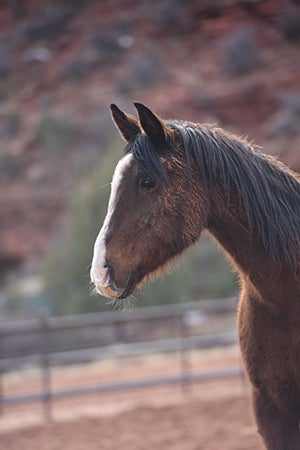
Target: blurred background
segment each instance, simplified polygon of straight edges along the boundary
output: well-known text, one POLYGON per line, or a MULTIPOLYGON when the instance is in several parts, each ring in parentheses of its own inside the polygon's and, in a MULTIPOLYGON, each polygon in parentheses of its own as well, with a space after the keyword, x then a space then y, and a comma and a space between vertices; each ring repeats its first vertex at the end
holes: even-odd
MULTIPOLYGON (((2 356, 0 391, 10 396, 32 392, 40 382, 32 361, 25 358, 56 352, 52 359, 42 359, 45 370, 41 386, 47 390, 80 384, 72 371, 76 362, 77 373, 90 373, 92 377, 86 382, 109 381, 118 371, 120 354, 125 376, 132 366, 142 372, 170 375, 174 364, 173 351, 183 348, 183 338, 189 349, 188 361, 183 353, 179 362, 180 373, 198 374, 200 366, 210 370, 240 365, 235 342, 235 300, 238 290, 237 281, 219 248, 207 235, 161 280, 150 284, 137 294, 134 311, 112 313, 112 306, 104 299, 90 294, 89 273, 94 241, 105 215, 113 169, 122 152, 123 144, 110 118, 109 104, 113 102, 134 115, 133 101, 143 102, 164 118, 174 118, 217 124, 262 146, 265 152, 277 156, 295 170, 300 170, 300 6, 298 1, 272 0, 185 0, 85 0, 7 0, 0 3, 0 324, 0 352, 2 356), (149 355, 163 348, 171 352, 167 358, 160 355, 143 362, 138 355, 146 352, 145 347, 133 350, 116 352, 116 346, 152 341, 156 343, 149 355), (206 333, 224 333, 216 343, 224 349, 218 353, 198 351, 202 347, 213 347, 213 338, 205 345, 200 338, 206 333), (54 380, 47 366, 66 367, 72 372, 54 380), (103 351, 105 345, 115 352, 116 359, 104 360, 103 351), (69 353, 89 348, 88 356, 73 356, 69 353), (95 364, 88 369, 77 366, 84 363, 95 364), (150 307, 137 315, 136 308, 150 307), (221 302, 215 299, 229 297, 228 301, 221 302)), ((199 437, 186 438, 194 434, 182 424, 185 434, 176 448, 174 442, 149 442, 161 448, 183 449, 202 448, 217 448, 214 439, 216 429, 201 447, 199 437)), ((249 411, 243 430, 249 433, 247 442, 227 443, 223 449, 260 449, 249 411)), ((231 420, 240 420, 248 393, 228 404, 227 385, 217 393, 238 416, 231 420)), ((97 448, 147 448, 146 443, 118 442, 106 435, 106 443, 97 448)), ((17 434, 7 435, 6 448, 20 448, 17 434)), ((11 408, 9 417, 25 417, 28 412, 24 405, 18 410, 11 408)), ((128 406, 128 399, 120 395, 107 402, 106 409, 119 402, 128 406)), ((46 416, 55 415, 46 405, 46 416)), ((168 386, 163 392, 174 398, 168 386)), ((209 407, 202 398, 207 412, 209 407)))
MULTIPOLYGON (((115 102, 128 111, 134 113, 132 102, 137 100, 148 105, 164 118, 180 118, 200 122, 216 123, 239 134, 246 135, 270 153, 278 156, 296 170, 300 168, 299 145, 300 120, 299 57, 300 17, 297 4, 279 1, 141 1, 9 1, 1 9, 0 61, 1 141, 0 167, 1 217, 0 225, 1 311, 7 317, 35 315, 39 307, 53 314, 74 314, 112 308, 89 293, 89 273, 93 244, 105 214, 113 169, 122 152, 123 144, 110 119, 109 104, 115 102)), ((175 271, 162 282, 151 285, 140 294, 137 306, 231 295, 236 292, 235 281, 218 249, 206 237, 199 247, 190 252, 175 271)))

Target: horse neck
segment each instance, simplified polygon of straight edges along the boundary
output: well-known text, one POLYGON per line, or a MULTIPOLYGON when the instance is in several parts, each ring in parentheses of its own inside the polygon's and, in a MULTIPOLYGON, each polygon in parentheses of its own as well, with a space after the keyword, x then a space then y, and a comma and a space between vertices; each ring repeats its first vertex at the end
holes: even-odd
POLYGON ((250 231, 250 227, 245 212, 237 207, 235 201, 228 205, 224 197, 223 193, 217 195, 217 201, 212 200, 212 209, 208 223, 208 230, 224 249, 230 257, 241 276, 242 283, 252 287, 258 295, 265 297, 272 296, 270 297, 278 296, 281 289, 286 289, 287 272, 291 270, 284 267, 278 267, 274 268, 274 263, 255 230, 250 231))
POLYGON ((299 247, 300 238, 299 234, 300 218, 299 202, 300 194, 300 186, 293 175, 279 163, 257 152, 246 142, 217 129, 186 126, 183 135, 184 146, 187 150, 192 149, 199 172, 196 176, 199 190, 208 202, 208 215, 206 224, 208 229, 230 256, 244 278, 261 290, 266 286, 274 286, 274 290, 286 289, 287 281, 294 275, 298 257, 300 252, 299 247), (204 187, 202 180, 206 180, 204 187), (250 218, 252 226, 248 223, 250 218))

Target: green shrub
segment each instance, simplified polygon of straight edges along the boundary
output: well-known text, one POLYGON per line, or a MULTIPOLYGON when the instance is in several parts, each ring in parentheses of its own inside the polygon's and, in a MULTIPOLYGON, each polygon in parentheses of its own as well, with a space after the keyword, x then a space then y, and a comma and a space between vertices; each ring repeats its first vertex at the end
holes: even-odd
POLYGON ((91 295, 89 285, 89 273, 95 239, 99 231, 105 215, 110 191, 110 183, 114 167, 118 157, 118 151, 114 147, 94 170, 73 192, 69 205, 69 221, 63 233, 53 245, 46 258, 45 271, 45 281, 46 289, 51 299, 52 312, 56 314, 71 314, 105 309, 106 302, 101 301, 95 296, 91 295))

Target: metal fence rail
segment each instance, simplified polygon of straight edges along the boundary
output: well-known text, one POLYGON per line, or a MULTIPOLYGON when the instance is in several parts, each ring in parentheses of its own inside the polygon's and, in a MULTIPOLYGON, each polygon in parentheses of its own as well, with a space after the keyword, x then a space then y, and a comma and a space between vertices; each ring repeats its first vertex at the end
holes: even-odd
POLYGON ((13 405, 39 401, 43 402, 45 419, 52 420, 52 401, 57 399, 92 394, 143 388, 174 384, 181 384, 184 388, 190 383, 239 376, 243 375, 242 367, 234 367, 229 369, 197 373, 191 371, 188 351, 195 349, 236 344, 236 333, 231 331, 222 333, 190 336, 189 325, 186 318, 196 311, 204 313, 219 314, 227 313, 236 309, 236 299, 221 299, 214 300, 135 309, 129 312, 113 312, 64 317, 41 317, 34 319, 12 323, 0 323, 0 348, 4 349, 5 340, 17 336, 22 337, 35 333, 39 334, 39 349, 26 349, 25 356, 15 349, 0 353, 0 413, 5 405, 13 405), (181 372, 176 375, 147 378, 131 381, 111 383, 60 390, 53 390, 51 384, 51 368, 55 365, 89 361, 94 359, 121 358, 156 353, 178 352, 181 372), (169 339, 149 340, 140 342, 104 345, 95 347, 66 349, 51 345, 51 334, 66 329, 73 331, 77 329, 89 330, 93 327, 109 326, 116 327, 128 323, 147 323, 163 319, 176 321, 178 325, 178 336, 169 339), (41 367, 41 392, 12 396, 5 395, 1 375, 27 362, 34 362, 41 367))
POLYGON ((26 394, 15 396, 8 396, 3 399, 3 404, 18 404, 39 401, 44 401, 45 396, 54 399, 59 399, 92 394, 97 393, 104 393, 145 388, 155 387, 174 384, 185 384, 189 383, 222 379, 243 376, 243 369, 239 366, 228 369, 224 369, 216 371, 203 372, 199 373, 185 373, 177 375, 158 377, 154 377, 131 381, 115 383, 106 383, 101 385, 97 385, 60 390, 38 393, 26 394))

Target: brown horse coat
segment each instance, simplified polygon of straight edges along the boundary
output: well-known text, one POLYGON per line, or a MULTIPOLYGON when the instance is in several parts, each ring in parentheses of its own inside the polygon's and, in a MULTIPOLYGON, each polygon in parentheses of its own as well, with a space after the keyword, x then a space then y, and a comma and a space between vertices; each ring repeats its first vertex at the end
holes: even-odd
POLYGON ((268 450, 300 450, 299 420, 300 416, 300 287, 299 264, 300 242, 300 184, 295 174, 274 159, 261 153, 251 144, 216 128, 178 121, 163 121, 142 104, 135 103, 139 116, 139 122, 122 111, 115 104, 111 107, 114 120, 127 144, 125 152, 115 171, 107 217, 96 241, 90 277, 100 294, 113 298, 125 298, 148 276, 160 270, 171 260, 196 241, 204 229, 208 230, 225 250, 239 274, 242 288, 238 312, 239 340, 245 367, 252 385, 253 406, 259 430, 268 450))

